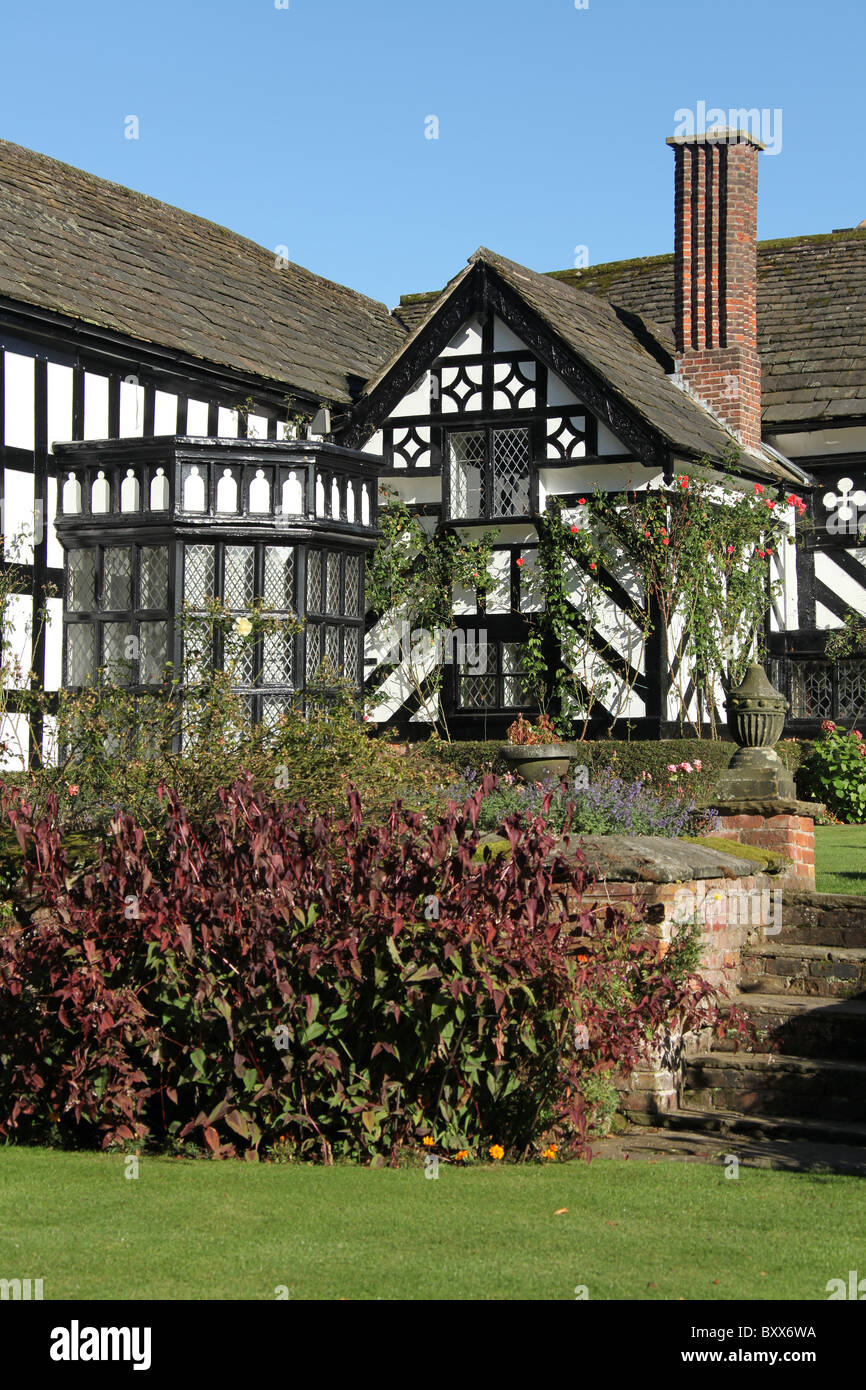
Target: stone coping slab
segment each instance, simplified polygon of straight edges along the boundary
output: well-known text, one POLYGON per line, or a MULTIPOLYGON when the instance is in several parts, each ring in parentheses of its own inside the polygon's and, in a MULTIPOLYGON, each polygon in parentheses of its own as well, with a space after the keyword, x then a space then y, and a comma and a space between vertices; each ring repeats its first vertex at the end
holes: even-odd
POLYGON ((768 818, 781 815, 795 816, 816 819, 825 814, 827 808, 821 803, 785 797, 773 798, 747 798, 706 801, 700 809, 714 808, 721 816, 748 815, 758 815, 768 818))
POLYGON ((554 852, 565 853, 579 849, 585 857, 588 866, 600 881, 623 882, 672 883, 708 879, 733 879, 754 876, 757 870, 755 862, 684 841, 654 836, 574 835, 557 843, 554 852))

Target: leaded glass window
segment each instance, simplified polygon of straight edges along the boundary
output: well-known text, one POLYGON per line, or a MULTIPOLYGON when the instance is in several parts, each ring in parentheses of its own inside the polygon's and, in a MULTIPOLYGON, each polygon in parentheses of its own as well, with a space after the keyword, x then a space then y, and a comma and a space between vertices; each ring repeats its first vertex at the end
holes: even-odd
POLYGON ((210 545, 193 544, 184 546, 184 594, 185 602, 191 609, 203 608, 214 595, 214 547, 210 545))
POLYGON ((168 546, 142 547, 140 551, 140 607, 144 609, 165 609, 168 605, 168 546))
POLYGON ((450 511, 453 517, 459 518, 483 516, 486 511, 485 473, 486 459, 486 437, 483 431, 454 433, 449 435, 449 465, 450 511))
POLYGON ((67 612, 91 612, 95 606, 96 564, 96 551, 91 549, 78 549, 67 552, 67 612))
POLYGON ((522 645, 518 643, 500 642, 478 641, 472 632, 467 632, 462 643, 458 641, 457 682, 457 702, 459 707, 470 709, 503 709, 527 707, 532 703, 529 685, 522 671, 522 645))
POLYGON ((113 611, 129 610, 132 605, 132 551, 125 547, 113 547, 104 550, 102 609, 113 611))
POLYGON ((224 602, 231 609, 246 609, 252 604, 254 593, 254 547, 227 545, 225 549, 224 602))
POLYGON ((262 672, 261 681, 263 685, 292 685, 294 668, 294 641, 293 634, 284 630, 278 629, 272 632, 266 632, 263 637, 262 672))
POLYGON ((345 559, 345 615, 352 617, 360 616, 361 610, 360 557, 356 555, 348 554, 345 559))
POLYGON ((448 470, 451 518, 526 516, 530 510, 531 437, 529 429, 524 427, 503 429, 488 427, 479 430, 451 432, 448 437, 448 470))
POLYGON ((326 613, 334 615, 341 613, 340 553, 329 551, 327 555, 326 576, 326 613))
POLYGON ((264 608, 270 611, 283 612, 291 612, 295 611, 294 594, 295 552, 293 547, 267 545, 265 549, 264 594, 264 608))
POLYGON ((71 686, 86 685, 92 681, 95 661, 95 628, 93 624, 85 623, 75 623, 67 626, 66 635, 67 684, 71 686))
POLYGON ((137 642, 133 636, 130 622, 110 622, 103 625, 103 654, 102 663, 107 681, 120 686, 125 686, 135 683, 137 642))
POLYGON ((322 579, 321 552, 314 550, 309 550, 307 556, 307 607, 309 612, 322 612, 322 579))
POLYGON ((168 658, 168 622, 164 621, 142 621, 139 626, 139 680, 141 684, 152 685, 161 683, 164 678, 165 668, 168 658))

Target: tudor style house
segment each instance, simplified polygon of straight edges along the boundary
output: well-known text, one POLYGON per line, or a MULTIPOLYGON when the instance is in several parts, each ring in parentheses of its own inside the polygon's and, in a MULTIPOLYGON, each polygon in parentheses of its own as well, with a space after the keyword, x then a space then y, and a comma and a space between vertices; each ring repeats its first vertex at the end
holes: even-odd
MULTIPOLYGON (((144 690, 160 686, 166 662, 183 659, 180 614, 204 613, 210 598, 305 620, 299 635, 262 637, 236 673, 252 718, 270 719, 314 686, 323 659, 368 691, 374 720, 407 732, 430 716, 413 696, 438 656, 435 648, 400 645, 403 614, 364 611, 364 564, 377 535, 377 480, 402 498, 429 530, 446 525, 467 536, 495 530, 489 592, 455 591, 454 626, 470 635, 447 668, 440 696, 456 733, 499 733, 530 702, 521 667, 526 626, 542 599, 533 575, 538 519, 554 496, 580 525, 582 494, 657 486, 705 458, 722 475, 737 445, 739 477, 806 498, 811 525, 801 546, 781 548, 771 561, 781 589, 766 634, 774 678, 790 699, 789 731, 811 731, 826 716, 853 721, 866 703, 866 659, 826 659, 826 636, 852 613, 866 615, 866 553, 859 530, 866 498, 866 228, 756 243, 758 141, 739 131, 676 137, 674 254, 542 275, 482 248, 440 293, 408 294, 393 311, 198 218, 13 145, 0 142, 0 439, 6 560, 16 559, 28 582, 12 603, 21 660, 48 689, 90 682, 102 671, 144 690), (47 622, 38 620, 48 585, 47 622)), ((579 678, 603 668, 607 679, 592 729, 648 735, 671 731, 676 714, 662 642, 640 640, 640 586, 612 561, 593 634, 567 657, 579 678)), ((4 737, 33 756, 12 698, 4 737)), ((593 578, 575 567, 570 594, 578 614, 593 578)))

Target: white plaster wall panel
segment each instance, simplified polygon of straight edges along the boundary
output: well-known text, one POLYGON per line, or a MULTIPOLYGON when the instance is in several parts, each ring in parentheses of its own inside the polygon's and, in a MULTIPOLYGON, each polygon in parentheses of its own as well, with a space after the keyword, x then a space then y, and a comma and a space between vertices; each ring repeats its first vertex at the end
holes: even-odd
POLYGON ((108 413, 109 382, 107 377, 85 371, 84 394, 84 439, 107 439, 109 435, 108 413))
POLYGON ((34 449, 35 399, 34 358, 6 351, 4 361, 5 383, 5 430, 4 441, 6 446, 30 450, 34 449))
POLYGON ((218 437, 223 438, 237 438, 238 426, 238 415, 236 410, 220 406, 218 412, 218 437))
MULTIPOLYGON (((681 614, 675 613, 672 620, 668 643, 668 659, 673 661, 684 630, 684 621, 681 614)), ((682 704, 672 681, 667 700, 668 718, 672 720, 681 718, 682 704)), ((676 674, 676 683, 684 695, 688 688, 692 672, 688 660, 681 662, 676 674)), ((692 695, 688 701, 687 712, 689 718, 696 718, 696 699, 692 695)))
POLYGON ((426 371, 393 409, 389 418, 394 419, 410 416, 428 415, 430 411, 430 372, 426 371))
POLYGON ((5 560, 24 564, 33 564, 34 514, 34 476, 23 471, 6 468, 4 472, 4 497, 2 511, 2 522, 5 560))
POLYGON ((479 354, 482 350, 482 328, 477 316, 473 315, 466 321, 443 349, 439 356, 444 357, 479 354))
POLYGON ((663 476, 659 470, 644 467, 637 462, 624 462, 607 465, 601 473, 594 465, 571 465, 556 469, 549 467, 540 469, 539 473, 548 491, 576 492, 588 495, 595 490, 620 492, 626 489, 641 490, 663 476))
POLYGON ((22 771, 26 768, 29 756, 29 730, 26 715, 5 715, 0 722, 0 767, 5 771, 22 771))
MULTIPOLYGON (((792 459, 806 455, 831 455, 866 451, 866 426, 843 427, 778 434, 772 434, 768 437, 771 444, 783 454, 792 459)), ((796 493, 800 490, 795 486, 790 489, 796 493)))
POLYGON ((569 406, 582 404, 580 399, 555 372, 548 372, 547 400, 548 406, 569 406))
POLYGON ((565 644, 565 658, 567 667, 581 682, 593 698, 593 704, 589 714, 597 714, 603 709, 614 717, 643 717, 646 711, 644 702, 621 676, 606 663, 601 655, 591 647, 583 644, 576 633, 565 644))
POLYGON ((502 614, 511 612, 511 591, 510 587, 511 559, 510 551, 494 550, 491 555, 488 570, 494 581, 493 587, 487 592, 486 609, 489 614, 502 614))
POLYGON ((462 367, 458 364, 441 366, 442 401, 442 415, 466 411, 480 410, 482 405, 482 379, 483 369, 480 362, 462 367), (459 401, 448 395, 448 390, 458 382, 459 375, 459 383, 457 390, 459 401), (467 378, 470 385, 466 385, 467 378))
POLYGON ((57 539, 53 523, 57 513, 57 505, 59 485, 57 479, 49 477, 46 482, 46 498, 45 521, 47 548, 46 561, 49 568, 62 568, 64 563, 64 552, 57 539))
POLYGON ((47 366, 47 435, 49 452, 53 452, 53 443, 72 441, 73 386, 73 368, 49 362, 47 366))
POLYGON ((208 431, 208 416, 209 410, 207 402, 189 399, 187 409, 187 425, 186 434, 192 437, 207 437, 208 431))
POLYGON ((526 345, 498 316, 494 316, 493 337, 493 343, 494 351, 516 351, 525 350, 526 345))
POLYGON ((52 715, 46 715, 43 724, 42 756, 45 765, 53 767, 58 766, 58 741, 57 718, 52 715))
POLYGON ((398 659, 403 643, 408 641, 410 630, 409 625, 405 617, 405 609, 400 607, 382 616, 364 637, 364 661, 368 668, 368 674, 384 661, 398 659))
POLYGON ((9 598, 6 630, 7 638, 2 655, 3 667, 3 686, 7 689, 22 689, 26 687, 31 663, 32 601, 28 594, 11 594, 9 598))
POLYGON ((600 456, 611 454, 622 454, 630 452, 627 448, 602 421, 598 421, 598 452, 600 456))
POLYGON ((456 616, 474 615, 478 612, 476 592, 474 589, 468 589, 456 584, 453 587, 453 611, 456 616))
POLYGON ((143 387, 134 380, 122 380, 120 384, 120 422, 119 426, 121 438, 134 438, 143 436, 144 400, 145 393, 143 387))
POLYGON ((837 628, 841 628, 843 624, 842 620, 828 610, 821 602, 816 600, 815 609, 816 627, 821 630, 828 630, 837 628))
POLYGON ((362 451, 370 454, 381 455, 383 448, 383 436, 381 430, 377 430, 362 447, 362 451))
MULTIPOLYGON (((390 476, 382 481, 382 486, 397 494, 407 504, 432 504, 437 505, 441 503, 441 478, 434 476, 425 478, 413 475, 396 478, 390 476)), ((384 505, 389 499, 382 494, 380 487, 380 505, 384 505)))
POLYGON ((49 690, 56 690, 60 688, 62 673, 62 638, 63 634, 62 619, 63 604, 61 598, 48 598, 47 603, 47 610, 45 628, 45 676, 44 689, 49 690))
POLYGON ((175 435, 177 431, 178 400, 176 395, 156 390, 154 398, 154 435, 175 435))
MULTIPOLYGON (((496 541, 498 545, 528 545, 537 542, 537 532, 532 525, 504 524, 496 527, 496 541)), ((470 540, 477 539, 479 531, 491 529, 486 523, 482 523, 474 529, 464 526, 457 528, 457 533, 463 540, 470 540)))
POLYGON ((544 600, 542 575, 538 565, 536 549, 526 549, 521 551, 520 559, 524 562, 520 565, 520 612, 529 613, 541 611, 544 600))
POLYGON ((268 427, 269 423, 268 417, 256 414, 251 414, 248 418, 248 437, 262 440, 267 438, 268 427))

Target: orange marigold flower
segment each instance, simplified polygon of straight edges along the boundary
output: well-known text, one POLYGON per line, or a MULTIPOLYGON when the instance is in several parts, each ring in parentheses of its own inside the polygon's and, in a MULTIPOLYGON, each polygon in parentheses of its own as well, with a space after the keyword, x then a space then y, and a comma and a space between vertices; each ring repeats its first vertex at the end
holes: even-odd
POLYGON ((428 1147, 433 1146, 435 1142, 432 1136, 424 1136, 422 1141, 423 1145, 428 1147))
POLYGON ((455 1156, 456 1160, 463 1160, 467 1159, 469 1155, 467 1150, 459 1150, 455 1156))
POLYGON ((502 1146, 498 1145, 492 1145, 488 1150, 490 1157, 497 1161, 502 1159, 504 1156, 504 1150, 502 1146))

